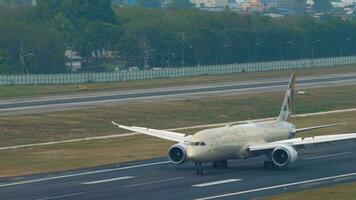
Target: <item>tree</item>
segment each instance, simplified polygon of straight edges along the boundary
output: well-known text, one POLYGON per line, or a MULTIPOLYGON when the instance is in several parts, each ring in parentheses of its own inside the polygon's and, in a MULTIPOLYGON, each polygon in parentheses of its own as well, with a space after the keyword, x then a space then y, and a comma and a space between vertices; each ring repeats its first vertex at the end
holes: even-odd
POLYGON ((38 17, 42 19, 46 19, 50 18, 54 16, 58 13, 62 13, 73 23, 74 23, 83 19, 96 21, 97 20, 106 22, 111 23, 115 23, 116 17, 111 7, 111 0, 74 0, 76 1, 70 0, 38 0, 36 8, 36 13, 38 17))
POLYGON ((92 22, 87 22, 87 25, 80 38, 77 38, 76 46, 80 54, 87 59, 85 70, 95 67, 95 70, 104 70, 102 64, 105 60, 106 55, 103 55, 109 51, 113 52, 114 51, 120 37, 121 32, 120 28, 116 25, 99 21, 92 22))
POLYGON ((317 12, 327 12, 331 10, 332 6, 330 0, 314 0, 313 10, 317 12))
POLYGON ((159 0, 139 0, 137 1, 139 5, 150 8, 160 8, 161 6, 161 1, 159 0))
POLYGON ((172 1, 169 5, 169 7, 176 8, 180 8, 189 9, 194 7, 194 3, 193 5, 190 0, 172 0, 172 1))
POLYGON ((8 66, 6 65, 8 58, 8 56, 5 50, 4 49, 0 49, 0 73, 5 73, 9 71, 8 66))
POLYGON ((10 71, 15 72, 22 72, 23 62, 21 58, 24 58, 26 63, 30 68, 26 70, 30 73, 40 73, 61 72, 65 71, 64 63, 65 61, 64 55, 65 47, 63 38, 57 33, 44 25, 30 24, 18 21, 0 20, 0 49, 4 49, 7 54, 7 62, 11 67, 10 71))

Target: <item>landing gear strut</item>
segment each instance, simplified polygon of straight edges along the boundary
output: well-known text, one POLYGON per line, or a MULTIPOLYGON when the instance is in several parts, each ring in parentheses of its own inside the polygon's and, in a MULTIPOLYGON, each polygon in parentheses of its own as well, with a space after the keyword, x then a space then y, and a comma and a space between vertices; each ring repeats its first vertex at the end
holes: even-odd
POLYGON ((264 161, 264 168, 267 169, 272 169, 276 168, 275 164, 271 161, 267 160, 269 161, 264 161))
POLYGON ((223 160, 221 161, 214 161, 213 164, 213 168, 227 168, 228 164, 227 160, 223 160))
POLYGON ((201 162, 195 162, 196 169, 197 171, 197 175, 203 175, 205 171, 204 172, 204 168, 201 162))

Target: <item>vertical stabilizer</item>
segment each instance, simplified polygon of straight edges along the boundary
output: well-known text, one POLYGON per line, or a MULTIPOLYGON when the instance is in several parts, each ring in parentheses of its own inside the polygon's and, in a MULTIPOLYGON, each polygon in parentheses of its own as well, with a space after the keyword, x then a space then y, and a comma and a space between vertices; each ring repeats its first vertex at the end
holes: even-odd
POLYGON ((296 74, 294 73, 292 73, 288 87, 285 96, 278 119, 278 121, 289 121, 290 117, 292 113, 292 109, 294 94, 295 80, 296 74))

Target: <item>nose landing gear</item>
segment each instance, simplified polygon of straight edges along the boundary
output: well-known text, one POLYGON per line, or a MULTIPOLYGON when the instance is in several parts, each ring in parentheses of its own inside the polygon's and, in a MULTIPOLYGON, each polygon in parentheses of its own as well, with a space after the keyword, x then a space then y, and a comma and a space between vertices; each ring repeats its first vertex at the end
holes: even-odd
POLYGON ((263 163, 265 169, 272 169, 276 168, 276 166, 272 161, 268 160, 269 161, 264 161, 264 165, 263 163))
POLYGON ((197 173, 197 175, 203 175, 205 172, 202 162, 195 162, 196 169, 197 173))

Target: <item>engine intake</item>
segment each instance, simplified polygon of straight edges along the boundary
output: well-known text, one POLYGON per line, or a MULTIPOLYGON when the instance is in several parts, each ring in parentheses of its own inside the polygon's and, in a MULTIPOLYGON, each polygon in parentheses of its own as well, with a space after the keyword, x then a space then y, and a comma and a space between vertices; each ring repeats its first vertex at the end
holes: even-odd
POLYGON ((176 144, 169 148, 168 153, 168 157, 170 161, 176 164, 181 164, 185 162, 186 158, 186 149, 182 146, 178 144, 176 144))
POLYGON ((272 162, 278 167, 284 167, 296 161, 297 157, 298 157, 298 153, 294 148, 290 146, 285 145, 276 148, 272 151, 271 156, 272 162))

